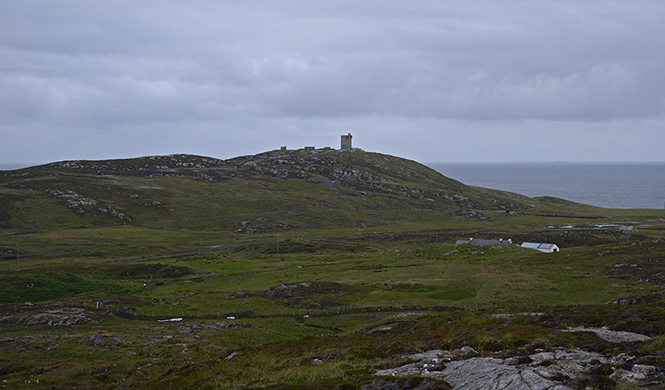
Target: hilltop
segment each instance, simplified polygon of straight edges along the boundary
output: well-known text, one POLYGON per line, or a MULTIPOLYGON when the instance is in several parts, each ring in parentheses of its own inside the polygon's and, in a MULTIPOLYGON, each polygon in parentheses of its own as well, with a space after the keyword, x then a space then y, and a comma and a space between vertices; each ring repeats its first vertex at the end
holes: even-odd
POLYGON ((289 151, 279 150, 225 160, 191 155, 154 156, 130 159, 97 161, 65 161, 0 173, 0 226, 6 229, 32 230, 123 225, 162 229, 222 230, 250 233, 330 227, 375 227, 449 220, 486 220, 505 212, 551 213, 553 201, 558 212, 593 213, 593 208, 553 199, 532 199, 516 194, 467 186, 419 163, 394 156, 361 151, 307 150, 289 151))

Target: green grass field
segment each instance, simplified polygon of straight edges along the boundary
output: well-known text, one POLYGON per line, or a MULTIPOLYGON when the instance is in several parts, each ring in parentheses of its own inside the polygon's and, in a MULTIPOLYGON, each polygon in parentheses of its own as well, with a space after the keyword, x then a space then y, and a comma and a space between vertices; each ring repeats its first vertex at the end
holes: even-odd
MULTIPOLYGON (((18 236, 23 248, 18 271, 16 258, 7 253, 1 263, 0 282, 2 289, 2 379, 14 388, 32 388, 38 384, 58 388, 114 388, 119 385, 164 388, 250 388, 288 385, 297 387, 314 384, 320 388, 370 381, 372 371, 384 366, 396 354, 469 345, 488 353, 533 342, 579 344, 556 330, 557 325, 544 326, 529 318, 509 321, 489 318, 492 313, 550 312, 603 311, 604 304, 629 297, 647 296, 662 289, 663 280, 645 280, 636 270, 650 273, 663 267, 665 241, 649 236, 618 238, 597 233, 591 244, 563 248, 560 253, 546 254, 510 245, 488 247, 443 245, 452 235, 469 236, 473 231, 456 230, 379 232, 315 238, 258 237, 262 242, 174 256, 225 242, 236 243, 241 240, 223 234, 148 230, 125 227, 43 232, 18 236), (74 317, 72 325, 59 326, 30 319, 49 311, 59 317, 74 317), (330 364, 312 365, 315 356, 335 356, 330 364), (84 317, 77 320, 69 311, 83 309, 84 317)), ((626 325, 634 331, 648 327, 655 336, 665 333, 662 297, 647 305, 631 307, 652 317, 626 325)), ((616 313, 616 318, 577 316, 572 324, 615 326, 622 313, 616 313)), ((4 242, 15 236, 3 235, 4 242)))

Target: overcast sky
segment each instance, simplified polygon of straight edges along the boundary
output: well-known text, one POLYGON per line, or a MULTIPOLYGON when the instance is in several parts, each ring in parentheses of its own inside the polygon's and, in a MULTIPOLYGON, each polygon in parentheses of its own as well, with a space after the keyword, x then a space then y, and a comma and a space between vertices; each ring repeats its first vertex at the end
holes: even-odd
POLYGON ((280 0, 189 1, 5 0, 0 6, 0 163, 38 163, 75 159, 100 159, 183 153, 228 158, 280 148, 339 146, 340 134, 353 133, 354 146, 426 162, 617 161, 665 161, 665 1, 582 1, 576 0, 526 1, 280 0))

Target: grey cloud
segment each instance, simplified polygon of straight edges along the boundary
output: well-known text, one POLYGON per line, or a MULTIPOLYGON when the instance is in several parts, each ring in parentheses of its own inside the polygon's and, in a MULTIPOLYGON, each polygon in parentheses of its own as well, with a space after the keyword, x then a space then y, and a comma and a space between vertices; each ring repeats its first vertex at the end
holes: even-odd
POLYGON ((383 131, 371 123, 408 123, 428 128, 417 133, 434 138, 453 121, 460 128, 488 129, 476 122, 495 124, 501 130, 506 122, 518 127, 534 121, 569 123, 635 121, 637 129, 644 120, 663 121, 665 90, 665 28, 662 22, 665 4, 654 0, 635 3, 610 0, 584 3, 569 1, 473 1, 469 2, 427 1, 408 3, 401 1, 190 1, 114 1, 55 1, 9 2, 0 12, 0 135, 39 131, 60 133, 62 129, 103 138, 107 132, 150 133, 160 128, 179 134, 165 139, 180 139, 178 128, 209 136, 215 131, 239 131, 254 139, 269 124, 276 140, 291 139, 290 125, 305 119, 308 135, 314 139, 341 124, 348 127, 368 126, 368 135, 383 131))
MULTIPOLYGON (((291 58, 287 53, 279 53, 271 58, 252 59, 252 64, 258 67, 256 74, 262 85, 256 92, 284 113, 294 115, 323 115, 392 113, 400 115, 474 119, 536 118, 560 120, 577 119, 595 120, 661 114, 663 109, 644 81, 656 75, 658 89, 662 90, 663 71, 654 69, 634 56, 635 46, 624 35, 651 40, 655 50, 663 45, 653 40, 660 30, 659 24, 625 26, 622 20, 596 21, 598 9, 585 10, 591 24, 610 25, 605 29, 593 30, 580 15, 567 12, 537 14, 512 16, 508 11, 499 12, 508 17, 506 22, 484 21, 489 15, 481 15, 478 21, 456 21, 446 17, 407 21, 403 28, 391 28, 390 18, 386 21, 370 17, 355 35, 354 25, 346 24, 340 41, 353 42, 344 47, 336 47, 334 43, 324 39, 325 47, 314 57, 291 58), (384 41, 374 42, 375 35, 380 35, 384 41), (319 66, 309 66, 313 62, 319 66)), ((320 30, 329 32, 334 29, 323 26, 320 30)), ((645 44, 639 39, 636 46, 645 44)))

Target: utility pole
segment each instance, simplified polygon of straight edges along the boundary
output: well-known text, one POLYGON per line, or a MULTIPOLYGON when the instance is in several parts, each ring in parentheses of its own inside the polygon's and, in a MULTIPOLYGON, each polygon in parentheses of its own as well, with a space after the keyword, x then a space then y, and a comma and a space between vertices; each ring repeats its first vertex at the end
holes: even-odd
POLYGON ((277 234, 276 233, 277 239, 277 255, 279 255, 279 236, 281 235, 277 234))
POLYGON ((17 271, 19 271, 20 267, 20 253, 19 244, 17 244, 17 271))

